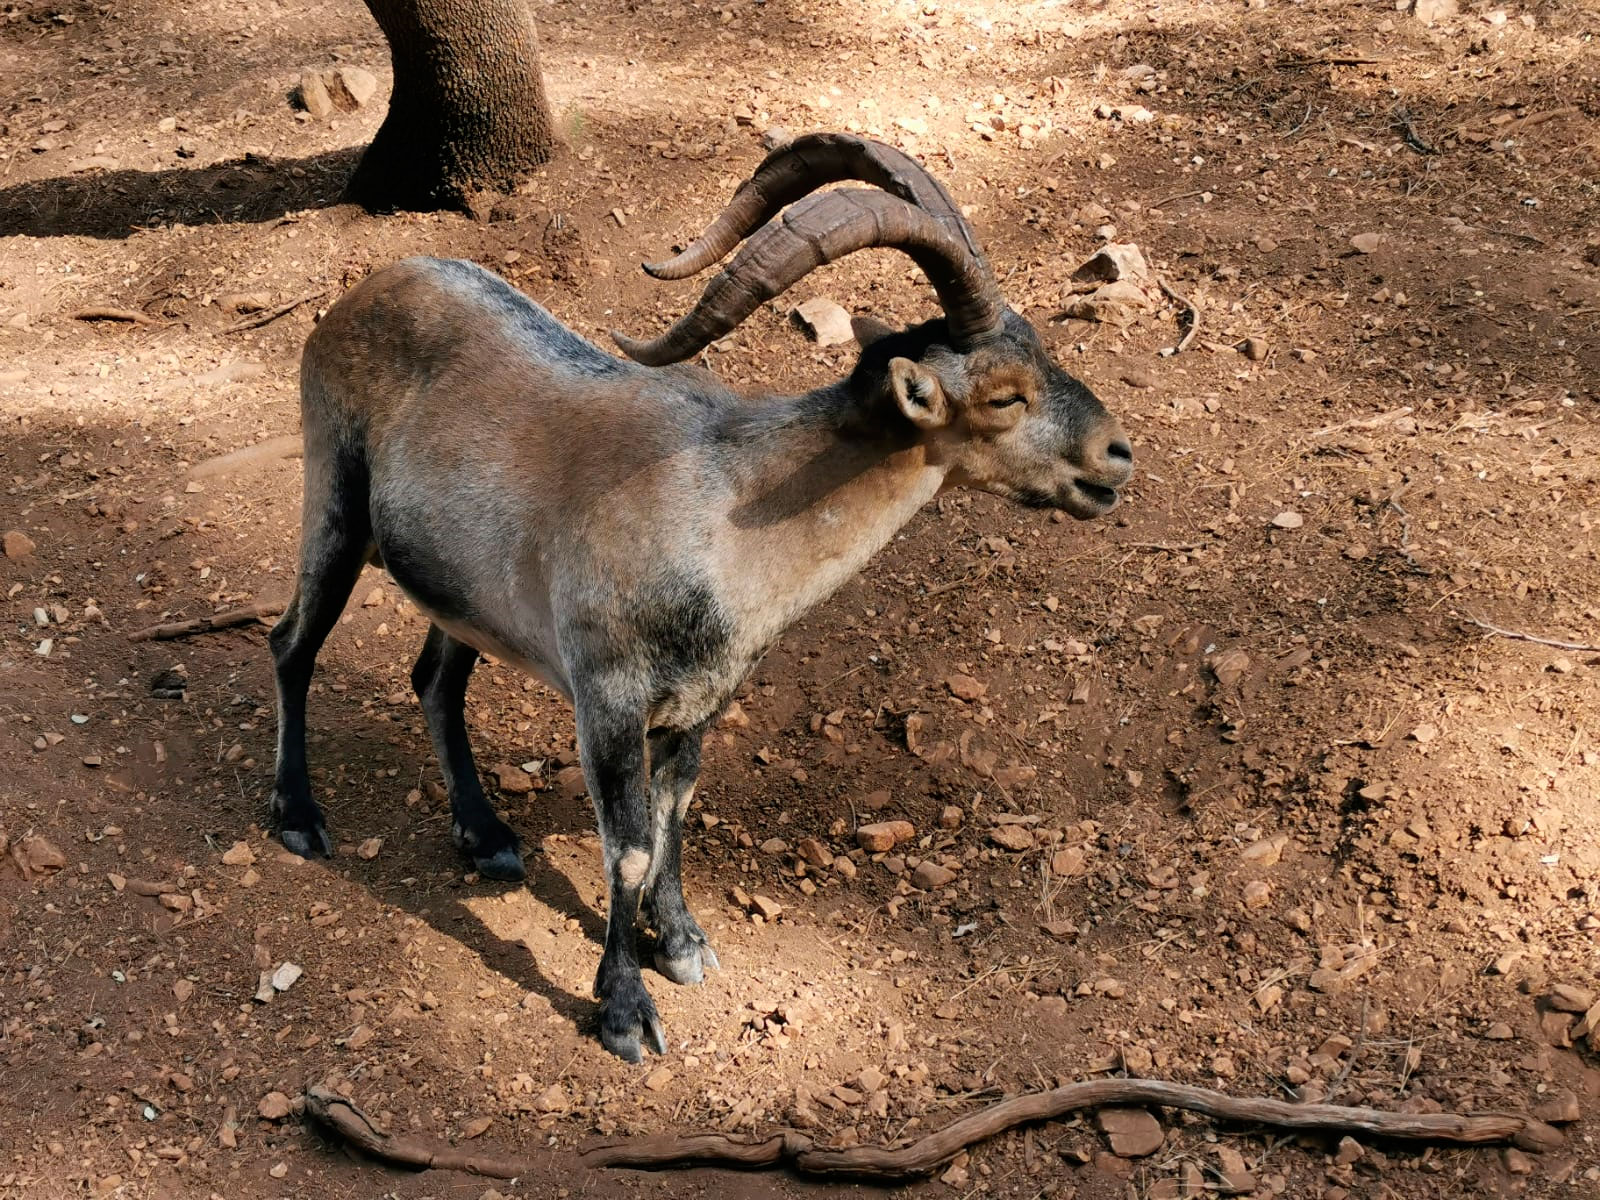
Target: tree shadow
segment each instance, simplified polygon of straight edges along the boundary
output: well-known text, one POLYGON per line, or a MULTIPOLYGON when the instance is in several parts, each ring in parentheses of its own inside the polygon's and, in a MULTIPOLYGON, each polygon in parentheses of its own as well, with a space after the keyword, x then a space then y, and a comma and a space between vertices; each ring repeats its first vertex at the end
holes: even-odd
POLYGON ((37 237, 74 236, 122 240, 150 227, 261 222, 298 210, 331 206, 340 203, 346 182, 364 147, 348 147, 300 159, 266 157, 249 154, 212 166, 151 171, 124 169, 91 172, 21 183, 0 190, 0 237, 21 235, 37 237))

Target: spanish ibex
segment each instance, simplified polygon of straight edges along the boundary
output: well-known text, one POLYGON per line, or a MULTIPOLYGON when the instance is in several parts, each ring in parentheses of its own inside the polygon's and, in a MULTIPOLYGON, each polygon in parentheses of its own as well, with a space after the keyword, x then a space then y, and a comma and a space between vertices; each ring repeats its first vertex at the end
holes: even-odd
POLYGON ((464 692, 480 652, 539 676, 573 702, 582 765, 598 817, 609 889, 608 932, 595 986, 604 1046, 630 1061, 641 1059, 641 1039, 664 1054, 664 1033, 637 961, 635 926, 641 910, 655 930, 655 967, 674 982, 698 982, 717 959, 681 894, 680 843, 706 730, 781 631, 849 578, 935 494, 963 485, 1087 519, 1110 511, 1133 466, 1128 439, 1089 390, 1050 361, 1035 330, 1005 304, 969 226, 941 185, 904 153, 859 137, 816 134, 772 153, 739 189, 727 210, 682 255, 646 269, 658 278, 685 278, 749 239, 688 315, 650 342, 612 335, 635 363, 607 355, 493 274, 467 262, 412 258, 373 274, 332 307, 305 345, 301 375, 305 468, 302 557, 294 599, 271 635, 280 713, 273 810, 285 845, 300 854, 332 853, 306 771, 305 703, 315 657, 367 561, 381 563, 432 623, 412 677, 449 790, 455 842, 487 877, 522 879, 519 839, 486 800, 465 731, 464 692), (911 256, 937 291, 945 316, 901 331, 858 322, 862 353, 849 377, 800 396, 737 396, 704 370, 681 365, 812 270, 866 247, 893 247, 911 256), (876 185, 812 194, 818 187, 849 178, 876 185))

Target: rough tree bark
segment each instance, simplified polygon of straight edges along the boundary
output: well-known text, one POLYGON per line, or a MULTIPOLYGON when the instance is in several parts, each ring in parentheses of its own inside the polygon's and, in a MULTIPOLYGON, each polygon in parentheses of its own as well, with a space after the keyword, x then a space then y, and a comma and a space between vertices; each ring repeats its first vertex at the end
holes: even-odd
POLYGON ((364 0, 389 42, 395 82, 386 118, 348 183, 347 198, 372 209, 428 210, 466 207, 469 195, 480 190, 510 191, 535 167, 549 160, 555 147, 553 125, 544 89, 530 0, 364 0))

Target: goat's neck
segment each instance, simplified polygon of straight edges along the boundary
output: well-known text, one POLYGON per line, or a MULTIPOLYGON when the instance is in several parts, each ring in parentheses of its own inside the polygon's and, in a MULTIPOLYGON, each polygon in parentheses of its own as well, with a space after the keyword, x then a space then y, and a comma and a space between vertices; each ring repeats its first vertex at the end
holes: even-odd
POLYGON ((721 551, 723 594, 749 638, 764 644, 805 611, 850 578, 940 489, 949 468, 932 460, 921 440, 872 428, 841 387, 780 401, 738 418, 728 430, 723 467, 732 486, 721 551))

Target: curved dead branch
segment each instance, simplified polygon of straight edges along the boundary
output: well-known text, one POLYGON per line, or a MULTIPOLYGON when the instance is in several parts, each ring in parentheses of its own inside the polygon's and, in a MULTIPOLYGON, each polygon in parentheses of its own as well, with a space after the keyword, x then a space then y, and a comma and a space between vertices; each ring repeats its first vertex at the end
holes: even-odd
MULTIPOLYGON (((1375 1109, 1238 1097, 1195 1086, 1144 1079, 1108 1079, 1082 1082, 999 1101, 903 1147, 859 1146, 838 1150, 818 1149, 809 1137, 789 1129, 752 1142, 715 1134, 674 1135, 596 1144, 580 1152, 582 1166, 660 1169, 694 1164, 748 1168, 784 1166, 809 1176, 898 1182, 927 1176, 967 1147, 1022 1124, 1058 1118, 1083 1109, 1129 1105, 1151 1105, 1195 1111, 1227 1122, 1331 1133, 1362 1133, 1391 1140, 1474 1145, 1509 1143, 1531 1151, 1551 1151, 1565 1144, 1562 1133, 1548 1124, 1514 1113, 1487 1113, 1468 1115, 1391 1113, 1375 1109)), ((373 1158, 409 1167, 462 1170, 499 1179, 531 1173, 534 1162, 466 1152, 434 1140, 383 1134, 352 1102, 322 1088, 312 1088, 306 1095, 306 1112, 317 1122, 373 1158)))

